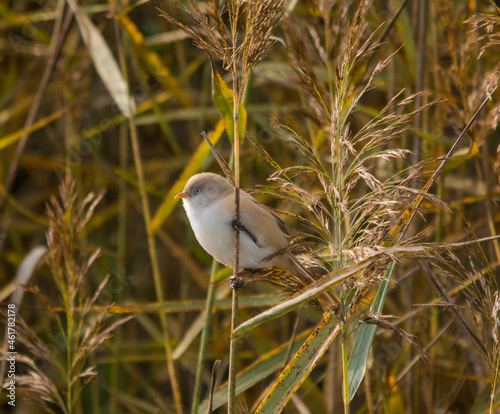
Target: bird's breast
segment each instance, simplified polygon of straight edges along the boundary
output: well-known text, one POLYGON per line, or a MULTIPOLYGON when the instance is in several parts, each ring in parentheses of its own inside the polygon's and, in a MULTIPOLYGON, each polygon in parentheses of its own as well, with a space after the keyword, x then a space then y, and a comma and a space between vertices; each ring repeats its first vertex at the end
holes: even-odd
MULTIPOLYGON (((222 264, 232 268, 234 264, 234 229, 232 224, 234 216, 234 207, 231 200, 224 200, 196 210, 186 204, 186 211, 196 237, 201 246, 213 257, 222 264)), ((244 231, 240 232, 240 247, 239 262, 240 268, 258 269, 273 266, 272 262, 264 260, 278 250, 268 242, 267 232, 277 232, 274 237, 279 237, 281 244, 287 245, 285 239, 277 225, 271 219, 272 229, 266 227, 263 235, 258 226, 254 226, 252 221, 243 208, 241 212, 242 225, 246 227, 249 232, 258 239, 257 243, 249 234, 244 231)))
POLYGON ((196 210, 187 206, 186 211, 194 233, 196 238, 202 247, 212 256, 218 261, 227 266, 231 266, 233 254, 231 252, 231 248, 233 241, 233 233, 229 223, 232 216, 232 212, 227 210, 219 203, 214 203, 200 210, 196 210))

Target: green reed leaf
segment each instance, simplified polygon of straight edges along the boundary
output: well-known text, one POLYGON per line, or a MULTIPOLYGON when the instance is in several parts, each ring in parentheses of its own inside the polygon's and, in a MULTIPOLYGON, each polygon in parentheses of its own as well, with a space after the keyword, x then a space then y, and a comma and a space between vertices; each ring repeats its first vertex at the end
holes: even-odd
MULTIPOLYGON (((233 102, 233 92, 212 65, 212 90, 214 103, 222 114, 224 120, 227 133, 231 142, 234 142, 234 125, 233 102)), ((247 114, 244 106, 240 105, 238 117, 239 129, 239 135, 242 139, 245 135, 247 118, 247 114)))
MULTIPOLYGON (((376 325, 363 324, 359 329, 351 354, 348 365, 349 399, 351 401, 356 393, 366 373, 366 367, 369 351, 372 345, 376 329, 376 325)), ((395 262, 392 262, 386 272, 386 276, 380 285, 379 289, 371 307, 371 313, 375 315, 380 315, 388 291, 389 283, 395 267, 395 262)))

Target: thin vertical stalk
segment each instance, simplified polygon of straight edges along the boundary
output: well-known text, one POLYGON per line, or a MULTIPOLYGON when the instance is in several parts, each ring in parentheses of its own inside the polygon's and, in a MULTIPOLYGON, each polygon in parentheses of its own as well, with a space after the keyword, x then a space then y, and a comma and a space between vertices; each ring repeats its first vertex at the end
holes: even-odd
MULTIPOLYGON (((119 177, 118 215, 117 246, 116 276, 120 284, 124 283, 126 249, 127 225, 127 185, 126 181, 123 177, 119 177)), ((118 401, 118 391, 120 388, 120 382, 122 331, 123 327, 118 327, 113 338, 114 344, 112 345, 115 357, 115 361, 112 365, 110 371, 110 386, 116 391, 111 393, 108 410, 109 414, 115 414, 119 406, 118 401)), ((128 129, 126 124, 121 124, 119 132, 119 163, 121 171, 126 171, 128 162, 128 129)), ((115 300, 119 301, 121 295, 119 291, 115 300)), ((114 34, 118 37, 119 33, 115 27, 116 33, 114 34)), ((126 44, 124 50, 128 50, 128 44, 126 44)))
POLYGON ((494 358, 495 360, 493 373, 494 373, 492 380, 490 395, 490 399, 489 414, 493 414, 494 413, 495 403, 495 397, 496 389, 498 381, 498 377, 500 365, 500 357, 498 347, 498 345, 495 345, 496 350, 495 348, 494 358))
MULTIPOLYGON (((91 391, 91 409, 93 414, 101 414, 100 390, 100 386, 98 381, 93 381, 90 383, 91 391)), ((97 361, 96 355, 93 353, 89 355, 90 364, 93 366, 97 366, 98 362, 97 361)))
POLYGON ((73 343, 73 338, 75 337, 73 329, 73 316, 71 310, 71 303, 69 303, 67 292, 65 292, 64 297, 66 317, 67 326, 66 329, 66 342, 67 352, 66 365, 67 363, 66 372, 66 383, 67 391, 66 406, 67 412, 71 414, 73 411, 73 404, 72 381, 72 369, 73 343))
MULTIPOLYGON (((419 15, 417 31, 418 57, 419 55, 415 86, 417 92, 423 91, 425 87, 426 52, 427 40, 427 16, 428 4, 427 0, 421 0, 419 4, 419 15)), ((413 137, 412 146, 412 164, 416 165, 423 158, 421 138, 416 133, 413 137)), ((415 123, 416 130, 421 130, 423 125, 423 112, 421 110, 416 114, 415 123)), ((415 98, 415 107, 418 108, 422 107, 424 103, 422 94, 419 93, 415 98)))
MULTIPOLYGON (((237 348, 237 339, 232 337, 231 336, 230 345, 229 374, 228 395, 228 414, 235 414, 236 379, 237 348)), ((233 288, 232 295, 232 308, 231 329, 232 333, 236 327, 237 322, 238 302, 238 288, 233 288)))
POLYGON ((347 326, 344 322, 342 330, 342 355, 343 377, 343 391, 344 413, 349 414, 350 410, 349 397, 348 369, 348 363, 347 340, 347 326))
POLYGON ((193 414, 197 414, 199 405, 201 392, 202 376, 207 345, 210 334, 210 330, 212 319, 213 306, 215 297, 215 278, 217 266, 217 262, 213 259, 212 264, 209 286, 207 294, 205 310, 205 322, 201 337, 198 358, 198 365, 197 367, 195 384, 191 412, 193 414))
MULTIPOLYGON (((234 193, 235 200, 234 221, 237 225, 240 220, 240 196, 239 192, 240 182, 240 160, 239 125, 239 90, 238 73, 237 50, 237 34, 239 10, 239 1, 237 1, 230 7, 234 8, 230 14, 230 22, 232 49, 232 65, 231 69, 232 73, 233 89, 233 128, 235 184, 234 193)), ((233 275, 231 279, 232 286, 231 333, 235 330, 237 324, 238 310, 238 288, 240 287, 239 272, 239 255, 240 233, 239 227, 235 224, 234 231, 234 256, 233 275)), ((229 370, 228 387, 228 414, 235 414, 236 380, 237 346, 237 339, 231 335, 230 344, 229 370)))
MULTIPOLYGON (((116 262, 116 276, 120 284, 124 284, 126 246, 127 226, 127 184, 124 178, 120 176, 118 185, 119 189, 118 202, 118 217, 117 240, 117 247, 116 252, 118 258, 116 262)), ((118 405, 118 393, 120 381, 122 332, 123 327, 119 326, 115 331, 113 339, 114 342, 112 346, 115 358, 115 362, 110 366, 110 385, 115 391, 110 394, 110 399, 108 409, 109 414, 116 414, 118 405)), ((120 128, 119 149, 119 163, 121 171, 126 171, 127 167, 128 151, 128 136, 126 124, 120 128)), ((118 303, 121 295, 119 291, 115 299, 118 303)))
MULTIPOLYGON (((415 98, 415 108, 423 107, 424 99, 420 92, 424 90, 425 86, 426 59, 427 39, 427 15, 428 4, 427 0, 420 0, 417 5, 418 17, 416 30, 417 40, 417 53, 418 59, 415 83, 415 89, 418 94, 415 98)), ((420 401, 417 397, 418 393, 419 382, 414 371, 410 371, 407 378, 406 398, 408 402, 408 412, 411 414, 418 411, 417 407, 420 401)), ((413 165, 417 165, 424 157, 422 138, 416 134, 412 134, 411 153, 410 160, 413 165)), ((416 281, 413 277, 407 286, 406 293, 406 300, 410 303, 418 302, 416 296, 417 288, 416 281)), ((422 132, 424 123, 423 112, 419 111, 416 115, 415 120, 415 129, 422 132)), ((412 317, 408 321, 408 328, 410 332, 413 330, 415 321, 412 317)), ((407 356, 408 362, 414 357, 415 353, 413 349, 410 349, 407 356)), ((417 186, 416 180, 412 185, 417 186)))
MULTIPOLYGON (((370 375, 365 375, 364 380, 364 381, 366 396, 366 400, 367 410, 368 414, 373 414, 376 412, 375 411, 373 403, 373 395, 372 391, 370 375)), ((369 358, 372 359, 373 357, 373 345, 370 349, 370 354, 369 358)))
MULTIPOLYGON (((332 391, 335 389, 335 379, 336 371, 335 367, 336 363, 336 357, 337 355, 335 346, 331 346, 328 350, 327 364, 327 368, 324 383, 324 389, 332 391)), ((324 392, 324 398, 326 409, 327 414, 335 414, 335 392, 324 392)))
MULTIPOLYGON (((140 151, 136 126, 132 108, 130 108, 130 115, 128 122, 134 162, 138 180, 139 190, 143 212, 148 244, 148 248, 152 269, 156 295, 159 302, 164 302, 164 297, 162 287, 154 234, 150 231, 151 225, 151 219, 148 199, 145 187, 145 180, 140 151)), ((177 411, 179 414, 183 413, 182 401, 180 389, 172 357, 172 351, 168 326, 168 321, 165 314, 161 312, 160 317, 168 371, 171 386, 177 411)), ((116 0, 112 0, 112 9, 115 13, 114 25, 120 66, 125 79, 128 80, 126 65, 123 50, 121 46, 121 41, 120 30, 117 18, 116 0)), ((130 100, 128 105, 132 106, 130 100)))
MULTIPOLYGON (((239 100, 237 63, 236 56, 236 33, 234 30, 233 45, 233 65, 232 69, 233 75, 233 95, 234 153, 235 187, 234 191, 235 199, 235 212, 234 217, 235 223, 239 223, 240 219, 240 196, 239 192, 240 182, 240 157, 239 134, 239 100)), ((239 270, 239 253, 240 231, 237 225, 235 226, 234 233, 234 254, 233 279, 231 326, 231 334, 237 326, 238 306, 239 270)), ((237 339, 231 336, 230 345, 229 375, 228 384, 228 413, 231 414, 235 413, 236 377, 237 347, 237 339)))

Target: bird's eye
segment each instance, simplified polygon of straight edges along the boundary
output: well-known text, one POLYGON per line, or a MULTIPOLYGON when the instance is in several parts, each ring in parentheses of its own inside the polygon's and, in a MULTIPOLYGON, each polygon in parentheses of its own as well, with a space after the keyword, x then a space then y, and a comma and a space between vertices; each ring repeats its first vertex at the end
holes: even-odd
POLYGON ((196 188, 194 191, 195 194, 197 194, 201 193, 201 189, 200 188, 196 188))

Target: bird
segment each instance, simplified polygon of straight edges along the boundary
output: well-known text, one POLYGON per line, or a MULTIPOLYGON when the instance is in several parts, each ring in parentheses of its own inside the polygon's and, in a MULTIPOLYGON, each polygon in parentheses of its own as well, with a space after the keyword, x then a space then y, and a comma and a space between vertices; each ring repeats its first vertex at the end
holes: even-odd
MULTIPOLYGON (((207 172, 194 174, 187 182, 183 190, 174 197, 182 200, 189 222, 197 240, 204 250, 216 260, 229 268, 234 268, 234 229, 237 225, 240 231, 239 258, 240 269, 262 269, 272 267, 279 268, 293 275, 305 286, 315 282, 315 278, 288 249, 289 244, 285 236, 287 229, 286 224, 266 206, 260 203, 243 190, 238 191, 240 195, 239 222, 235 221, 234 215, 235 206, 233 185, 220 175, 207 172)), ((322 294, 317 300, 323 309, 328 308, 335 304, 335 294, 322 294)))

